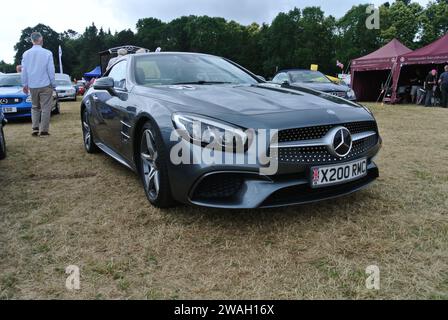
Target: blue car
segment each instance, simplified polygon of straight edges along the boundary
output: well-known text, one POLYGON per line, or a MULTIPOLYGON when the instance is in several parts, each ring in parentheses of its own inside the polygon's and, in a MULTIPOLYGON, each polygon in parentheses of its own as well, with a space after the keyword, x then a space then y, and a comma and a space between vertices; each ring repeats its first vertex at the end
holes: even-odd
MULTIPOLYGON (((31 118, 31 106, 32 108, 31 96, 23 93, 23 88, 21 82, 21 76, 17 72, 12 74, 4 74, 0 75, 0 106, 6 119, 11 120, 18 119, 31 118)), ((51 112, 55 114, 59 113, 60 108, 56 92, 54 92, 54 105, 51 112)))
POLYGON ((4 134, 3 127, 6 123, 7 122, 5 118, 1 108, 0 109, 0 160, 5 158, 6 156, 6 146, 4 134))

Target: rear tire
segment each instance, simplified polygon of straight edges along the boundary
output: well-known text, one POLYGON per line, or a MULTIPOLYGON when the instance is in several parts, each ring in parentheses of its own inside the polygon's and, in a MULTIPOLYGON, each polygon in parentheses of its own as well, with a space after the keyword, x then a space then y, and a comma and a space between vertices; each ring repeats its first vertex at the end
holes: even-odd
POLYGON ((0 160, 5 158, 6 156, 6 146, 5 139, 4 135, 3 126, 1 126, 0 131, 0 160))
POLYGON ((95 143, 93 137, 92 129, 91 129, 88 117, 88 112, 86 108, 85 107, 82 113, 82 120, 81 118, 82 125, 83 139, 85 150, 89 153, 95 153, 99 152, 99 149, 95 143))
POLYGON ((60 106, 59 102, 58 102, 54 111, 53 110, 53 115, 57 115, 60 114, 60 106))
POLYGON ((174 206, 176 204, 172 197, 167 168, 168 161, 167 152, 157 127, 149 121, 144 124, 141 130, 137 164, 138 164, 139 173, 144 189, 146 195, 150 203, 157 208, 166 208, 174 206))

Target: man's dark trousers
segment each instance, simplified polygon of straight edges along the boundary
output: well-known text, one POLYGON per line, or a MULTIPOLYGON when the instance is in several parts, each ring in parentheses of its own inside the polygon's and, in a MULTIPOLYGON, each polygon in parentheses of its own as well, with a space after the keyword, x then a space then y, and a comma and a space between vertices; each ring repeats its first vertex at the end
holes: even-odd
POLYGON ((447 108, 448 108, 448 84, 441 86, 442 100, 442 107, 447 108))

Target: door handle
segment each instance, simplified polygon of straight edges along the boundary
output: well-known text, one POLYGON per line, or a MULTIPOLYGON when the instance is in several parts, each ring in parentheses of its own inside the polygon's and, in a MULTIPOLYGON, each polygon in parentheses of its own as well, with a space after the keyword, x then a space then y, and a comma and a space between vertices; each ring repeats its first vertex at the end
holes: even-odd
POLYGON ((92 97, 95 102, 99 101, 99 99, 95 94, 93 95, 92 96, 92 97))

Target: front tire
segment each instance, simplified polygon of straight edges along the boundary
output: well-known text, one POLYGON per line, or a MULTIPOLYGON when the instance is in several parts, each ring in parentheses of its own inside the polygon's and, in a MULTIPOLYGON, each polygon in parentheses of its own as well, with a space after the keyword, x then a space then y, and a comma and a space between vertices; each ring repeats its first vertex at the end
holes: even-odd
POLYGON ((3 126, 1 126, 0 131, 0 160, 5 158, 6 156, 6 146, 5 139, 4 135, 3 126))
POLYGON ((93 139, 93 134, 90 125, 88 117, 88 113, 87 108, 84 108, 83 112, 82 113, 82 125, 83 139, 85 150, 89 153, 97 153, 99 150, 93 139))
POLYGON ((167 168, 168 159, 166 150, 157 128, 150 122, 146 122, 141 131, 140 138, 139 158, 138 160, 140 177, 143 184, 146 196, 152 205, 159 208, 166 208, 174 206, 175 202, 172 197, 167 168))

